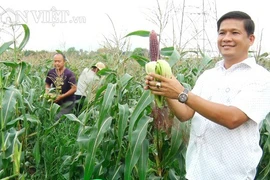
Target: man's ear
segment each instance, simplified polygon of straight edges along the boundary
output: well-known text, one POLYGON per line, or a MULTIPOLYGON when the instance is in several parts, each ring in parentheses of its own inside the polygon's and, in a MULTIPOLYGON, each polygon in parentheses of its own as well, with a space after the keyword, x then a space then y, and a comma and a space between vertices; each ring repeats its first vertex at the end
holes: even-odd
POLYGON ((254 41, 255 41, 255 37, 254 34, 251 34, 249 37, 250 42, 250 46, 253 45, 254 41))

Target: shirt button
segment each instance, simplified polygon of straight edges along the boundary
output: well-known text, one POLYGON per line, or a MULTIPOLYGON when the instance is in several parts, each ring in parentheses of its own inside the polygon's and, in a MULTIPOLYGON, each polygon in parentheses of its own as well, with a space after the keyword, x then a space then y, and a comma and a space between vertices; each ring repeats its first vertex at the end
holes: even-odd
POLYGON ((226 90, 227 94, 230 90, 230 88, 226 88, 225 92, 226 90))

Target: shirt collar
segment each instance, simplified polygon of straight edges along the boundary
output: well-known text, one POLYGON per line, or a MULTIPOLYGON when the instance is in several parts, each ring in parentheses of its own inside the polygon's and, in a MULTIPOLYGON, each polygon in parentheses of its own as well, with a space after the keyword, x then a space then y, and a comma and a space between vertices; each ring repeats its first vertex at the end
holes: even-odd
MULTIPOLYGON (((251 68, 255 65, 256 65, 256 62, 254 57, 250 57, 236 64, 232 65, 229 69, 236 67, 242 66, 244 65, 245 67, 245 65, 251 68)), ((223 68, 224 70, 224 59, 216 63, 215 67, 218 68, 223 68)))

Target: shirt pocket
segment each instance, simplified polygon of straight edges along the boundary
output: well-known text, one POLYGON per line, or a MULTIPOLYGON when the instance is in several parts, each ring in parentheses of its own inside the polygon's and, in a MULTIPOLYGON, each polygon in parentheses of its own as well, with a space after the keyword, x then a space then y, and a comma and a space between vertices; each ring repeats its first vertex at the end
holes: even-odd
POLYGON ((209 99, 210 100, 213 102, 214 102, 226 105, 231 105, 234 99, 241 90, 241 83, 237 84, 236 83, 233 83, 229 84, 224 84, 217 88, 215 92, 214 91, 209 99))

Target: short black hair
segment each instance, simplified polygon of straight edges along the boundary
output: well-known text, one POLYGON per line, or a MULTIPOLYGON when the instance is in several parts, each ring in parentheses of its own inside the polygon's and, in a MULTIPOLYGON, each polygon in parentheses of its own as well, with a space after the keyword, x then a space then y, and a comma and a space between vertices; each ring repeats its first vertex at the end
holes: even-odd
POLYGON ((62 55, 63 58, 65 62, 66 60, 67 62, 66 56, 62 53, 58 52, 54 54, 53 57, 56 55, 62 55))
POLYGON ((229 12, 220 17, 220 18, 217 22, 217 31, 219 31, 220 27, 220 26, 222 22, 223 21, 227 19, 234 19, 243 20, 244 22, 244 27, 248 35, 248 36, 252 34, 254 34, 255 29, 255 25, 254 22, 248 14, 244 12, 240 11, 233 11, 229 12))

